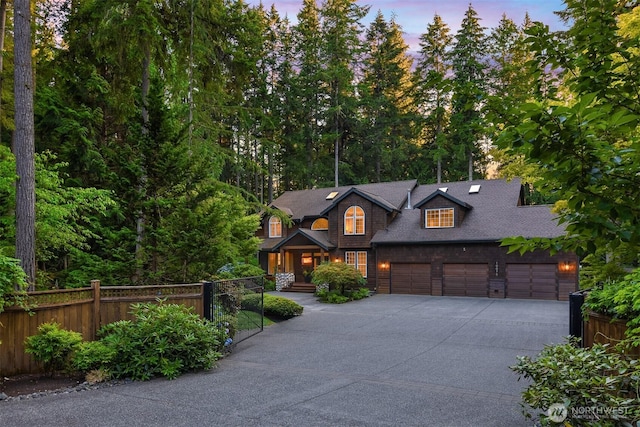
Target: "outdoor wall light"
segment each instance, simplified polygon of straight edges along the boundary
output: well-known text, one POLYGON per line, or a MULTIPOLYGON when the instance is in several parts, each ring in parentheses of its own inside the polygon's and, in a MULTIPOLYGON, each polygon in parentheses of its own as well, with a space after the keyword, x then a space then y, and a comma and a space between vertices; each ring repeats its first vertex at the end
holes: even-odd
POLYGON ((558 267, 560 271, 565 273, 573 271, 575 267, 573 263, 566 261, 564 261, 559 263, 559 267, 558 267))
POLYGON ((389 269, 389 263, 387 262, 381 262, 379 266, 379 269, 384 271, 389 269))

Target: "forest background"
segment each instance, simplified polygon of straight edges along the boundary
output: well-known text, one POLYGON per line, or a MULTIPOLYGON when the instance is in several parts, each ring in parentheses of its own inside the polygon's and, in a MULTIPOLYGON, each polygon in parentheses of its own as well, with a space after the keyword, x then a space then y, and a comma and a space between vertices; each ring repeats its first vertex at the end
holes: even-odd
MULTIPOLYGON (((486 29, 470 4, 455 35, 437 14, 426 24, 418 54, 410 54, 399 24, 378 14, 367 27, 360 23, 370 8, 353 0, 303 1, 295 26, 273 8, 251 7, 242 1, 134 0, 36 0, 31 2, 32 66, 34 71, 35 257, 38 266, 26 278, 33 289, 84 286, 96 277, 107 285, 188 282, 210 278, 225 264, 253 259, 260 241, 254 236, 269 202, 286 190, 411 179, 427 183, 499 176, 524 178, 530 204, 559 200, 558 215, 569 225, 567 238, 555 241, 511 242, 524 249, 531 245, 573 249, 596 255, 600 241, 624 254, 626 264, 640 237, 636 196, 628 196, 629 188, 636 190, 638 92, 632 77, 637 70, 638 13, 634 5, 612 1, 567 1, 562 17, 572 28, 553 33, 542 23, 515 23, 505 15, 496 28, 486 29), (599 116, 580 122, 586 110, 599 112, 599 116), (595 231, 586 226, 607 211, 595 231)), ((0 64, 0 266, 10 266, 20 238, 16 230, 16 157, 13 79, 17 60, 13 55, 14 16, 6 1, 1 1, 3 60, 0 64)))

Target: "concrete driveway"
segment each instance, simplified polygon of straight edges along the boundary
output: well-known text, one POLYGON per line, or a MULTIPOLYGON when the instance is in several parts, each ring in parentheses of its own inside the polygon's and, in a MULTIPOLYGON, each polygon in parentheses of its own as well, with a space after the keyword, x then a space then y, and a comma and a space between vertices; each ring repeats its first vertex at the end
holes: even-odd
POLYGON ((391 295, 377 295, 361 301, 340 305, 320 304, 309 294, 279 294, 299 301, 305 308, 303 316, 265 328, 264 332, 238 344, 232 354, 223 360, 210 372, 189 374, 172 381, 161 379, 22 401, 0 402, 0 425, 23 426, 188 426, 203 425, 226 426, 436 426, 513 427, 534 425, 521 414, 520 393, 524 385, 508 367, 516 362, 516 355, 535 355, 547 344, 560 343, 568 333, 569 303, 550 301, 391 295))

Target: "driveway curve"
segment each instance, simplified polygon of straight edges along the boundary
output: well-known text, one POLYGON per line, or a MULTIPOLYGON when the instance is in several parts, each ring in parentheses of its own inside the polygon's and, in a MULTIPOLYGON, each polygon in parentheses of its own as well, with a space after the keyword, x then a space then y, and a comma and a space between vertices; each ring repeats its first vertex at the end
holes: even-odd
POLYGON ((19 401, 0 402, 0 425, 25 426, 187 426, 204 425, 227 426, 435 426, 512 427, 533 425, 532 421, 525 419, 520 408, 520 393, 525 386, 509 368, 519 355, 535 355, 547 344, 560 343, 568 333, 569 306, 566 302, 550 301, 396 295, 375 295, 364 300, 340 305, 320 304, 310 294, 280 294, 295 300, 305 307, 303 315, 265 328, 263 332, 238 344, 234 351, 209 372, 189 374, 172 381, 162 379, 19 401))

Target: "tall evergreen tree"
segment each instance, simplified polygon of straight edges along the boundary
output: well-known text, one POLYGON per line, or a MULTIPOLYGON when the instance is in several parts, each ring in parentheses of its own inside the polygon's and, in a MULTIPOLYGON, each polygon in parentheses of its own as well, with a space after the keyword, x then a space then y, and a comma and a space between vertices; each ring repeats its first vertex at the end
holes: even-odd
POLYGON ((436 164, 436 179, 438 183, 442 182, 442 163, 447 151, 447 130, 450 112, 451 72, 451 65, 448 55, 453 39, 446 24, 437 13, 427 28, 427 32, 420 36, 420 50, 415 73, 415 84, 416 100, 425 119, 421 131, 421 136, 426 143, 424 147, 431 152, 436 164))
POLYGON ((361 152, 359 166, 354 172, 364 181, 375 182, 398 180, 404 177, 406 172, 395 166, 399 164, 407 164, 410 155, 416 151, 413 142, 414 121, 416 117, 414 100, 411 91, 411 72, 412 60, 407 53, 408 47, 402 37, 402 30, 395 21, 386 22, 380 11, 366 32, 366 42, 367 52, 364 57, 362 82, 359 91, 362 108, 362 118, 364 126, 360 134, 361 152))
MULTIPOLYGON (((340 154, 352 143, 356 124, 357 101, 355 89, 355 71, 362 52, 362 47, 360 37, 362 33, 362 25, 361 21, 367 14, 369 7, 356 5, 356 0, 327 0, 320 9, 320 15, 322 19, 322 27, 323 44, 321 50, 321 58, 324 64, 323 71, 324 81, 327 86, 328 93, 323 110, 325 115, 322 119, 326 124, 322 140, 322 145, 333 141, 333 159, 334 185, 339 186, 339 173, 340 159, 348 157, 348 153, 340 154)), ((343 175, 349 175, 349 171, 343 171, 343 175)))
POLYGON ((483 154, 480 149, 480 144, 484 137, 481 110, 486 98, 485 73, 486 37, 484 33, 485 28, 480 25, 480 20, 475 10, 469 5, 456 36, 450 55, 454 75, 453 79, 452 112, 450 123, 451 130, 450 134, 452 147, 453 163, 449 164, 449 172, 454 179, 463 177, 463 164, 466 163, 468 180, 472 180, 475 164, 481 164, 483 160, 483 154))

